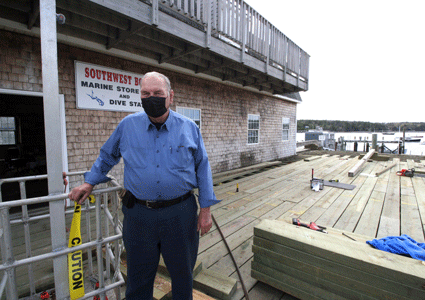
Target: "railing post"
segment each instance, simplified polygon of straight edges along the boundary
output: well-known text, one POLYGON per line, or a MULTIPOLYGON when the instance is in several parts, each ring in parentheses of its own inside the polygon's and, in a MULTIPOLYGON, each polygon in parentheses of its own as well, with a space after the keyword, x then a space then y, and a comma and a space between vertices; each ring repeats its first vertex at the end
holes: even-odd
POLYGON ((242 36, 241 55, 241 63, 244 64, 245 62, 245 56, 246 38, 246 5, 244 1, 245 0, 242 0, 241 3, 241 32, 242 36))
MULTIPOLYGON (((212 25, 211 22, 212 18, 211 13, 211 1, 213 0, 208 0, 206 1, 207 5, 206 11, 207 15, 207 19, 206 38, 206 48, 209 49, 211 45, 211 29, 212 25)), ((204 11, 205 13, 205 9, 204 7, 204 11)))
POLYGON ((270 37, 270 33, 271 27, 269 22, 267 20, 266 22, 265 31, 266 29, 265 38, 265 50, 266 60, 265 73, 268 74, 269 74, 269 63, 270 55, 269 51, 270 47, 270 40, 269 42, 270 37))
MULTIPOLYGON (((22 218, 24 226, 25 247, 26 249, 26 257, 28 258, 32 256, 31 251, 31 245, 30 232, 28 218, 29 220, 27 205, 23 205, 22 208, 22 218)), ((30 290, 30 294, 32 297, 35 293, 34 276, 32 269, 32 264, 29 264, 28 266, 29 282, 30 290)), ((21 199, 25 199, 27 198, 26 194, 25 181, 20 181, 19 183, 20 187, 20 191, 21 199)))
POLYGON ((154 26, 158 26, 159 22, 159 18, 158 15, 159 11, 159 7, 158 0, 152 0, 152 23, 154 26))
MULTIPOLYGON (((56 0, 40 0, 40 28, 42 71, 43 94, 45 129, 47 166, 48 178, 48 187, 49 195, 53 195, 62 193, 63 184, 62 173, 62 145, 60 121, 60 114, 58 68, 57 43, 56 20, 56 0)), ((53 201, 49 203, 51 231, 52 251, 56 251, 67 248, 64 212, 64 201, 53 201)), ((56 294, 56 299, 61 300, 69 297, 67 263, 67 256, 63 255, 53 259, 54 274, 56 294)))
MULTIPOLYGON (((100 289, 104 288, 105 285, 104 280, 103 265, 102 250, 102 244, 100 243, 103 239, 102 234, 101 207, 102 204, 101 201, 102 198, 100 194, 96 196, 95 207, 96 207, 95 211, 96 217, 96 239, 97 243, 96 250, 97 257, 98 273, 98 277, 99 287, 100 289)), ((101 294, 101 299, 104 299, 104 294, 101 294)))
MULTIPOLYGON (((11 227, 10 225, 9 212, 8 208, 4 208, 0 210, 2 235, 1 240, 1 245, 2 261, 4 265, 10 264, 14 262, 14 258, 12 248, 11 227)), ((18 295, 16 287, 16 272, 14 267, 5 271, 6 275, 8 279, 7 281, 6 292, 7 296, 6 299, 18 299, 18 295)))

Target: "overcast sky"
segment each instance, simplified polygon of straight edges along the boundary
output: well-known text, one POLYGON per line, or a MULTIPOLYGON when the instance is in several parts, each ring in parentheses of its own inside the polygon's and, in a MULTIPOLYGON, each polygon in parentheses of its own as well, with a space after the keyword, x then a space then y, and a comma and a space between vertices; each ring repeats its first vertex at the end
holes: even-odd
POLYGON ((341 120, 381 122, 425 122, 425 0, 406 0, 402 1, 384 0, 244 0, 252 7, 310 55, 309 91, 300 93, 303 100, 298 106, 297 119, 341 120))

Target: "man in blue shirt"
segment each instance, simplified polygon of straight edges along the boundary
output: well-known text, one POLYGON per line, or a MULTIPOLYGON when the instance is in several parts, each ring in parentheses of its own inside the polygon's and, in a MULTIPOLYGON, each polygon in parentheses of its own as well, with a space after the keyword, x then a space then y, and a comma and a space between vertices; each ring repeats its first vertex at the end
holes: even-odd
POLYGON ((210 206, 219 202, 214 194, 211 171, 203 141, 198 127, 193 121, 170 110, 170 106, 173 102, 174 93, 167 77, 157 72, 151 72, 144 75, 141 82, 141 91, 142 105, 145 111, 129 115, 122 120, 106 143, 102 147, 98 158, 90 171, 85 174, 85 183, 70 192, 69 198, 81 204, 92 191, 95 185, 110 180, 106 175, 110 169, 119 162, 122 156, 124 163, 124 187, 127 191, 123 199, 123 238, 127 254, 128 278, 127 282, 126 299, 151 300, 153 293, 153 284, 158 265, 160 254, 162 254, 172 280, 172 292, 174 300, 192 300, 192 272, 196 262, 199 240, 199 230, 202 236, 209 231, 212 225, 210 206), (192 193, 193 188, 198 188, 199 192, 198 200, 200 208, 198 217, 196 200, 192 193))

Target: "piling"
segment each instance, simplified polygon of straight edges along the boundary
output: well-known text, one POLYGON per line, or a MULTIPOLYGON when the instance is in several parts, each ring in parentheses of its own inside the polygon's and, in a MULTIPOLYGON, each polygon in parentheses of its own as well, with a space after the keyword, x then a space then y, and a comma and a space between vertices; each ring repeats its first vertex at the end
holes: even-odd
POLYGON ((373 134, 372 135, 372 149, 375 149, 375 151, 378 151, 377 138, 377 134, 375 133, 373 134))

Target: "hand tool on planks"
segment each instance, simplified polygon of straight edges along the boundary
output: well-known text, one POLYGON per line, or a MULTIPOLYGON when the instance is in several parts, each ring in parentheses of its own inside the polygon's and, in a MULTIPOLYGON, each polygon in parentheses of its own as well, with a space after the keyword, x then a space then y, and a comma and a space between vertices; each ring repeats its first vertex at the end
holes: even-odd
POLYGON ((327 228, 322 226, 315 224, 317 223, 311 222, 310 223, 310 224, 303 223, 297 218, 293 218, 292 221, 293 224, 299 226, 305 227, 313 230, 318 231, 325 233, 327 233, 328 232, 324 230, 327 228))
POLYGON ((415 169, 413 168, 411 169, 402 169, 401 171, 397 171, 396 173, 398 176, 415 177, 425 177, 425 174, 421 174, 415 173, 415 169))
POLYGON ((326 186, 334 187, 343 189, 350 190, 354 189, 357 186, 353 185, 344 183, 338 182, 340 181, 330 180, 331 181, 324 180, 323 183, 326 186))
POLYGON ((310 188, 316 191, 323 190, 323 179, 319 179, 314 177, 314 169, 312 169, 312 177, 310 181, 310 188))
POLYGON ((348 190, 352 190, 357 186, 353 185, 339 182, 339 180, 337 179, 331 180, 327 180, 316 178, 314 176, 314 169, 312 169, 312 178, 310 182, 310 186, 312 190, 313 189, 317 191, 323 189, 323 186, 327 186, 344 189, 348 190))

